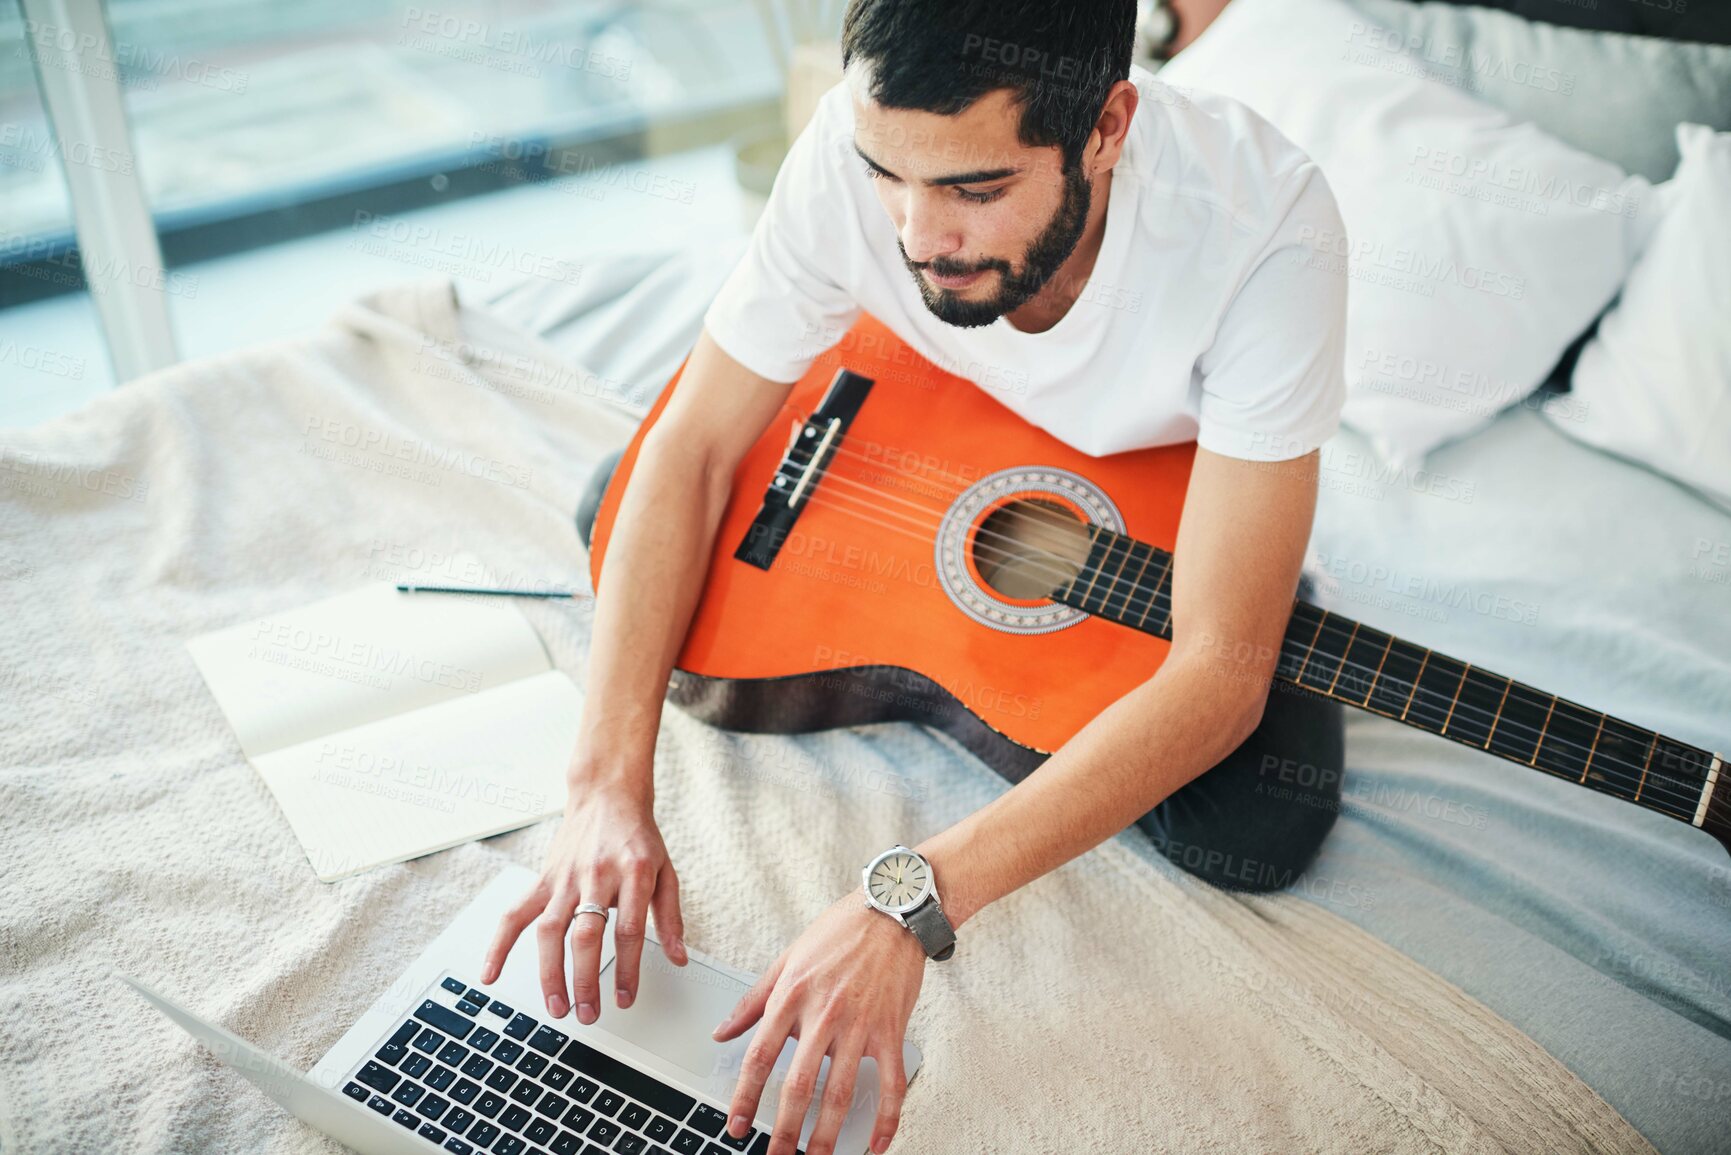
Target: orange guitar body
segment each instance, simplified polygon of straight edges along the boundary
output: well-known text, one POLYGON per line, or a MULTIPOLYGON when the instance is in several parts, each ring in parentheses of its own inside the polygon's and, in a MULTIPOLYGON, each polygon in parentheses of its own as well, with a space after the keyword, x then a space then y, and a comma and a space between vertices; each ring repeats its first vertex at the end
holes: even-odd
MULTIPOLYGON (((773 423, 739 464, 692 623, 678 658, 672 700, 725 727, 786 732, 901 718, 944 727, 1012 779, 1022 777, 1108 705, 1147 679, 1166 658, 1168 642, 1086 615, 1048 632, 1008 632, 965 613, 940 580, 932 532, 962 490, 997 471, 1028 467, 1084 477, 1115 507, 1122 529, 1147 543, 1172 549, 1195 450, 1194 443, 1094 457, 1079 452, 1018 416, 986 389, 932 365, 869 315, 814 364, 788 397, 787 421, 773 423), (813 411, 840 367, 875 382, 768 570, 735 558, 783 458, 792 424, 813 411)), ((627 447, 598 508, 591 537, 592 578, 598 589, 608 541, 638 450, 680 381, 676 373, 627 447)), ((966 532, 971 543, 985 514, 1002 502, 1031 495, 1068 508, 1084 523, 1098 518, 1048 484, 1041 494, 1012 487, 991 496, 966 532)), ((1003 597, 1007 607, 1051 607, 1051 602, 1003 597)), ((977 581, 971 550, 962 559, 977 581)))

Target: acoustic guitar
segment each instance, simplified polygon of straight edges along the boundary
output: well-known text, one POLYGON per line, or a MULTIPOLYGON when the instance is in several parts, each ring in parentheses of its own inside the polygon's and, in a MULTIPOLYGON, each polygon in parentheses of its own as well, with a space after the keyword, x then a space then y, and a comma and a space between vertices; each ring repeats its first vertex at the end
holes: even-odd
MULTIPOLYGON (((929 363, 873 317, 864 316, 793 388, 785 405, 790 424, 773 423, 739 463, 695 613, 670 680, 668 700, 706 722, 736 731, 794 733, 898 719, 942 729, 1011 782, 1024 778, 1105 707, 1153 675, 1169 652, 1172 549, 1195 449, 1193 443, 1090 457, 1031 425, 980 386, 929 363)), ((1731 850, 1731 790, 1717 791, 1723 760, 1714 754, 1297 600, 1275 666, 1277 684, 1330 698, 1703 828, 1731 850)), ((623 453, 598 507, 591 533, 591 577, 598 588, 608 540, 640 446, 679 384, 675 374, 623 453)))

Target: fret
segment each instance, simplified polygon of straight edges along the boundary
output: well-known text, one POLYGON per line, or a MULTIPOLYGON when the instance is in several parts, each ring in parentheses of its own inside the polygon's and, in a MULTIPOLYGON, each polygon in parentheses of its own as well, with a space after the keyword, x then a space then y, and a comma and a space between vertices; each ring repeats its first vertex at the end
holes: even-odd
POLYGON ((1328 621, 1325 610, 1325 618, 1319 629, 1310 651, 1299 668, 1298 685, 1327 694, 1336 680, 1344 657, 1346 644, 1352 633, 1351 627, 1357 624, 1341 617, 1328 621))
POLYGON ((1320 631, 1324 611, 1308 603, 1296 601, 1276 664, 1275 677, 1294 683, 1320 631))
POLYGON ((1466 664, 1442 654, 1431 652, 1417 679, 1414 696, 1408 707, 1405 720, 1412 724, 1435 733, 1441 733, 1453 710, 1467 669, 1466 664))
POLYGON ((1123 622, 1123 608, 1129 599, 1130 586, 1123 576, 1123 571, 1135 554, 1137 545, 1142 544, 1132 537, 1126 537, 1121 533, 1113 533, 1110 544, 1106 549, 1106 560, 1101 567, 1104 579, 1099 586, 1099 614, 1116 622, 1123 622))
POLYGON ((1342 671, 1348 667, 1348 658, 1351 652, 1352 645, 1360 631, 1360 623, 1354 621, 1340 659, 1337 664, 1334 675, 1329 684, 1328 693, 1331 697, 1336 694, 1342 671))
POLYGON ((1603 716, 1568 701, 1558 699, 1532 765, 1539 770, 1579 782, 1584 775, 1592 745, 1601 726, 1603 716))
POLYGON ((1441 732, 1444 736, 1481 749, 1487 748, 1493 724, 1512 684, 1509 679, 1469 665, 1456 696, 1456 700, 1441 732))
POLYGON ((1111 563, 1127 539, 1122 535, 1108 532, 1102 534, 1106 547, 1103 556, 1093 563, 1093 573, 1088 590, 1083 599, 1082 608, 1089 612, 1106 616, 1106 606, 1113 589, 1113 580, 1108 574, 1111 563))
POLYGON ((1603 732, 1605 722, 1607 715, 1600 713, 1599 723, 1588 751, 1580 779, 1579 784, 1585 784, 1592 767, 1592 761, 1597 751, 1603 732))
POLYGON ((1141 580, 1149 562, 1158 551, 1153 547, 1141 542, 1132 542, 1132 552, 1139 548, 1142 552, 1135 574, 1127 584, 1126 601, 1119 619, 1123 623, 1133 611, 1137 612, 1138 618, 1144 617, 1153 600, 1153 590, 1142 587, 1141 580))
POLYGON ((1487 740, 1486 748, 1489 752, 1514 761, 1530 764, 1535 755, 1555 698, 1522 683, 1511 682, 1502 703, 1495 727, 1487 740))
POLYGON ((1342 669, 1332 689, 1332 697, 1360 706, 1367 702, 1375 679, 1393 642, 1392 636, 1370 627, 1356 626, 1354 634, 1347 647, 1342 669))
POLYGON ((1632 725, 1617 718, 1606 716, 1590 759, 1587 777, 1582 783, 1602 792, 1632 801, 1638 800, 1648 759, 1657 743, 1657 735, 1652 731, 1632 725))
POLYGON ((1399 718, 1412 695, 1416 679, 1428 655, 1424 648, 1395 637, 1381 664, 1380 672, 1373 684, 1365 707, 1388 718, 1399 718))
MULTIPOLYGON (((1146 604, 1142 606, 1135 624, 1136 628, 1145 629, 1145 622, 1148 615, 1157 608, 1157 603, 1170 578, 1171 564, 1173 559, 1171 553, 1166 553, 1163 558, 1160 571, 1149 588, 1150 593, 1146 604)), ((1163 611, 1166 621, 1156 631, 1162 635, 1168 634, 1170 629, 1170 594, 1168 589, 1166 596, 1166 607, 1163 611)))
POLYGON ((1651 768, 1652 758, 1658 744, 1659 734, 1654 731, 1645 757, 1643 761, 1641 775, 1634 794, 1634 799, 1638 801, 1647 781, 1647 778, 1651 768))

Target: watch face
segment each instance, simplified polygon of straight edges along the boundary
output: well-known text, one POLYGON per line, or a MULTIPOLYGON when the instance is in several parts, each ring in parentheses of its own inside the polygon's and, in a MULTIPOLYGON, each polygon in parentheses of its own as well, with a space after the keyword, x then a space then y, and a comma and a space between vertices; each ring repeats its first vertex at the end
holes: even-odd
POLYGON ((874 863, 867 873, 866 885, 873 900, 879 905, 895 913, 902 913, 914 907, 930 889, 930 877, 927 865, 918 855, 899 850, 887 853, 874 863))

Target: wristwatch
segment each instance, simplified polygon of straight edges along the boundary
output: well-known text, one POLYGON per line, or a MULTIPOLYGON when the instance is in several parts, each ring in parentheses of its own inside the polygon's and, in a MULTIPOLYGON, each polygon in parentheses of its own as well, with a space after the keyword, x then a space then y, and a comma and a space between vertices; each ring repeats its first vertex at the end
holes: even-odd
POLYGON ((873 858, 862 872, 866 905, 893 918, 916 936, 929 958, 940 961, 948 959, 954 952, 956 938, 953 927, 942 908, 931 864, 924 856, 904 845, 898 844, 873 858))

